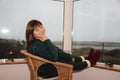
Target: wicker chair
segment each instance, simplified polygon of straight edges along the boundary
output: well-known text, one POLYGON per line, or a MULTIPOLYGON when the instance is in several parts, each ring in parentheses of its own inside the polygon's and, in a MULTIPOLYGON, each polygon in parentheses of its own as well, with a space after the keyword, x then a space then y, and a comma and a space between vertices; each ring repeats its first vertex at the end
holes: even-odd
POLYGON ((43 64, 48 63, 54 65, 55 68, 57 69, 58 75, 57 79, 54 80, 72 80, 73 66, 71 65, 59 62, 53 62, 45 59, 31 54, 25 50, 21 50, 20 52, 26 56, 27 63, 30 71, 30 79, 33 80, 40 80, 42 79, 38 78, 37 71, 39 67, 43 64))

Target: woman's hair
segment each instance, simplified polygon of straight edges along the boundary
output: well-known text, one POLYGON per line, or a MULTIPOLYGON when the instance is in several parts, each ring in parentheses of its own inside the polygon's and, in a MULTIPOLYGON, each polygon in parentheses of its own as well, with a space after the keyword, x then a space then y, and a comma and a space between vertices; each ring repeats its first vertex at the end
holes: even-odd
POLYGON ((35 39, 33 36, 33 32, 36 26, 41 25, 43 24, 39 21, 37 20, 32 20, 30 21, 29 21, 26 27, 26 47, 30 45, 29 44, 35 39))

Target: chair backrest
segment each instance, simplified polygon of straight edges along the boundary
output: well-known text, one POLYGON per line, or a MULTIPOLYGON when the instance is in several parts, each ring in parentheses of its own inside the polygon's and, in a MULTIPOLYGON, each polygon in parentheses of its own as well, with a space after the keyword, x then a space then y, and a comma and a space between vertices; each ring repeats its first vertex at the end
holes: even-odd
POLYGON ((40 57, 33 55, 25 50, 21 50, 21 53, 25 55, 26 57, 27 62, 30 72, 30 79, 33 80, 38 80, 38 78, 37 71, 40 66, 46 63, 50 63, 50 64, 54 65, 57 70, 58 74, 58 79, 56 80, 72 80, 73 66, 72 65, 59 62, 53 62, 40 57))

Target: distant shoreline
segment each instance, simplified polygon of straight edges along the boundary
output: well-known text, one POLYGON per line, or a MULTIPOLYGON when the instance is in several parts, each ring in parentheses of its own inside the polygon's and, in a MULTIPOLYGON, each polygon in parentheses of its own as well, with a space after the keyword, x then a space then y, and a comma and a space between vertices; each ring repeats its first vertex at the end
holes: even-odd
MULTIPOLYGON (((102 42, 90 41, 75 41, 71 44, 76 45, 85 45, 98 46, 102 46, 104 44, 106 46, 115 46, 120 47, 120 42, 102 42)), ((53 41, 53 43, 58 44, 62 44, 62 42, 60 41, 53 41)))
MULTIPOLYGON (((120 43, 118 42, 92 42, 82 41, 80 42, 73 42, 72 46, 73 45, 72 47, 73 49, 76 48, 91 47, 97 49, 104 49, 102 48, 110 50, 113 49, 120 49, 120 43)), ((54 43, 59 47, 61 48, 62 46, 62 42, 58 41, 54 41, 56 42, 52 42, 54 43)))

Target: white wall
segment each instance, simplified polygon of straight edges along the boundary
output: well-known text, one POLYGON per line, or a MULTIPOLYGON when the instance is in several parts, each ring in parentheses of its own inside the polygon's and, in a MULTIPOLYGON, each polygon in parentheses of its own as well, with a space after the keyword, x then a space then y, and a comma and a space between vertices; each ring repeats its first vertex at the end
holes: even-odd
POLYGON ((29 74, 29 70, 26 64, 14 64, 10 65, 6 64, 4 65, 0 65, 0 80, 30 80, 29 74))
MULTIPOLYGON (((120 72, 111 71, 97 68, 89 68, 84 70, 73 74, 73 80, 120 80, 120 72)), ((29 70, 26 64, 14 64, 12 65, 0 65, 0 80, 30 80, 29 74, 29 70)))
POLYGON ((95 68, 91 67, 91 68, 86 69, 78 73, 74 73, 73 75, 73 79, 76 80, 120 80, 120 72, 117 72, 103 69, 95 68))

